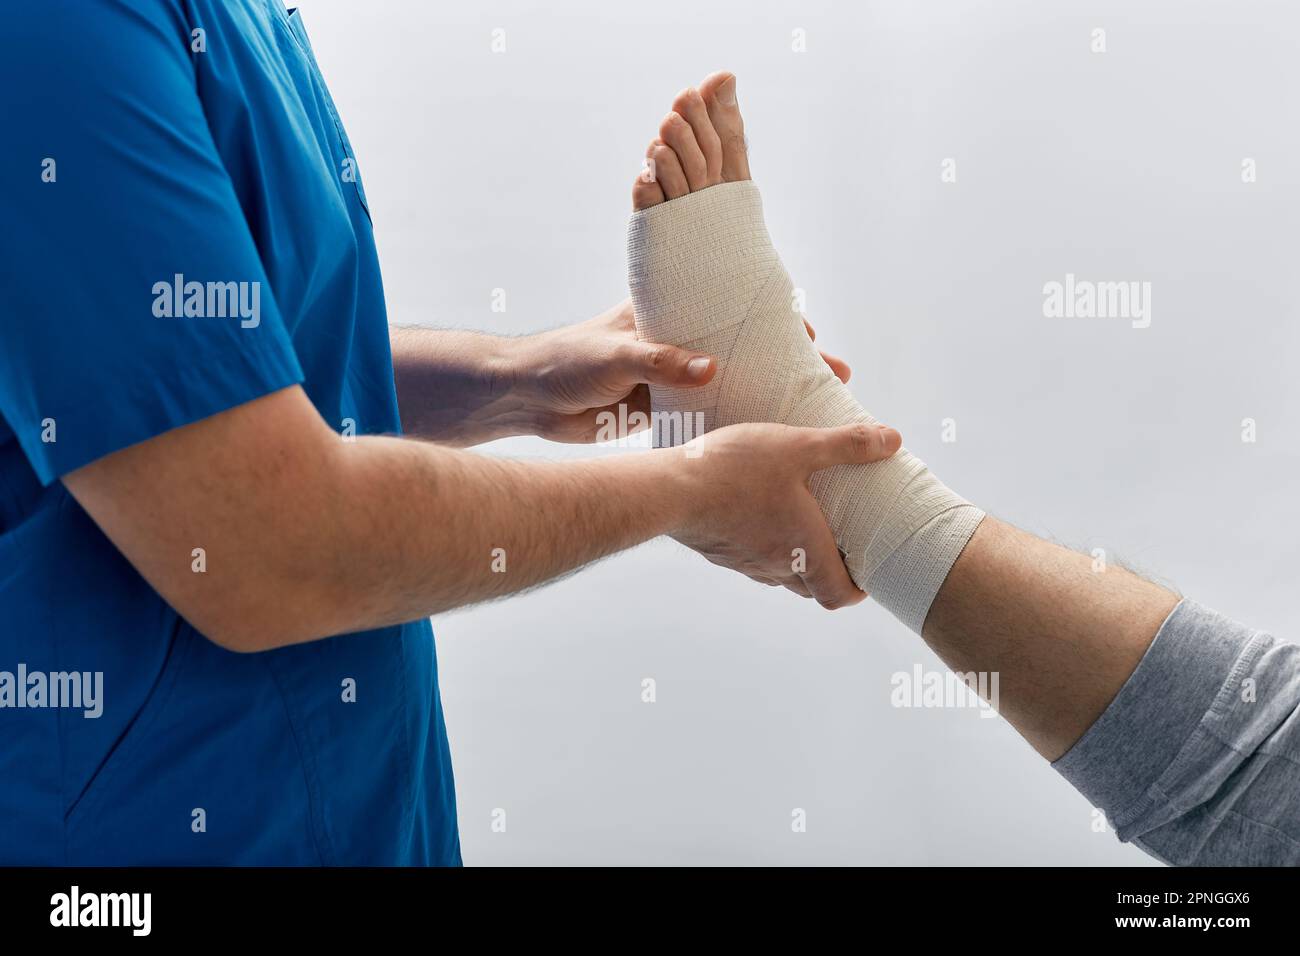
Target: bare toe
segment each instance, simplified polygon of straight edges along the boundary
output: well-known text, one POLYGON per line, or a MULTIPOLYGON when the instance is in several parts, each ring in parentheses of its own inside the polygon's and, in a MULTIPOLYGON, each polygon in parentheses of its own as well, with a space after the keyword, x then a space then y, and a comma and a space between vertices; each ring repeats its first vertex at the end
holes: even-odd
POLYGON ((691 128, 697 144, 702 152, 706 166, 706 187, 722 182, 722 152, 721 141, 710 120, 707 107, 699 91, 693 88, 688 88, 678 95, 673 104, 673 111, 687 121, 691 128))
POLYGON ((721 141, 722 155, 721 179, 728 182, 751 179, 746 147, 743 122, 736 98, 736 77, 725 70, 709 75, 700 85, 699 91, 706 105, 711 122, 721 141))
POLYGON ((691 191, 702 189, 709 185, 707 178, 707 164, 702 150, 697 142, 691 126, 682 116, 675 112, 669 112, 662 122, 659 131, 661 140, 673 150, 691 191))
POLYGON ((675 151, 661 140, 654 140, 647 151, 647 157, 652 174, 659 184, 666 199, 671 200, 687 194, 690 190, 687 179, 675 151))
POLYGON ((653 174, 651 165, 648 156, 645 165, 634 181, 632 192, 633 210, 642 210, 664 202, 666 198, 660 185, 653 174))

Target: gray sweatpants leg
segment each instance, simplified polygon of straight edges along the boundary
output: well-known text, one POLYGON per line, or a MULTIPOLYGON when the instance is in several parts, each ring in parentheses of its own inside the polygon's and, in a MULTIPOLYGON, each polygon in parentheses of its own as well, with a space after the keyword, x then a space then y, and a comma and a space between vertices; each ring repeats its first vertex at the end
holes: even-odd
POLYGON ((1253 630, 1189 601, 1183 601, 1170 613, 1141 662, 1104 713, 1054 767, 1108 817, 1121 840, 1133 842, 1166 864, 1207 866, 1300 864, 1300 646, 1253 630))

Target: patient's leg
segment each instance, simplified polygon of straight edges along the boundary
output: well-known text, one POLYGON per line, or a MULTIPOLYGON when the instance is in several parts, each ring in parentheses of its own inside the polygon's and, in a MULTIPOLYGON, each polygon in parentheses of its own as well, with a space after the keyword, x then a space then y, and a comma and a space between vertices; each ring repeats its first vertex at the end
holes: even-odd
MULTIPOLYGON (((629 277, 639 335, 645 340, 676 345, 716 356, 720 370, 708 386, 692 389, 650 388, 656 413, 702 413, 706 429, 752 420, 822 427, 871 418, 820 357, 794 304, 793 287, 765 229, 760 194, 750 178, 734 77, 722 72, 680 95, 647 153, 649 175, 638 176, 628 240, 629 277)), ((918 634, 944 578, 985 514, 946 488, 920 460, 903 450, 887 461, 869 465, 840 467, 817 473, 812 484, 856 583, 918 634)), ((655 436, 657 444, 677 444, 692 435, 661 424, 675 419, 670 414, 662 419, 655 436)))
MULTIPOLYGON (((1114 566, 1098 569, 1092 561, 984 516, 940 485, 919 462, 901 453, 885 463, 843 469, 814 486, 857 582, 909 624, 959 674, 999 674, 1001 714, 1112 822, 1119 834, 1169 863, 1208 865, 1300 863, 1300 762, 1287 757, 1300 752, 1300 647, 1247 628, 1114 566)), ((657 408, 702 409, 712 427, 747 418, 821 425, 866 416, 818 359, 790 305, 790 285, 763 227, 758 196, 749 180, 732 78, 721 73, 702 85, 703 102, 686 95, 674 105, 686 121, 668 121, 661 133, 669 149, 653 148, 659 181, 636 185, 628 253, 638 324, 645 337, 713 352, 722 363, 709 392, 653 391, 657 408)))

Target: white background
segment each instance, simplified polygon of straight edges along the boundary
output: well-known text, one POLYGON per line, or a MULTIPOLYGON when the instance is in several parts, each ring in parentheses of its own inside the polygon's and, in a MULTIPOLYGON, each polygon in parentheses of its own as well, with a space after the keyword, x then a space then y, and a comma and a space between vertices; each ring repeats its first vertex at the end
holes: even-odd
MULTIPOLYGON (((303 0, 303 17, 355 148, 373 213, 393 321, 521 334, 592 316, 626 295, 623 252, 628 196, 645 147, 677 91, 721 67, 735 71, 770 229, 827 347, 854 364, 854 392, 953 488, 997 515, 1039 534, 1134 565, 1216 609, 1285 636, 1295 635, 1297 407, 1294 271, 1300 193, 1295 5, 1281 2, 778 2, 538 3, 303 0), (1152 282, 1152 326, 1135 330, 1125 319, 1044 319, 1042 286, 1070 272, 1085 280, 1152 282), (958 441, 940 442, 942 419, 956 419, 958 441), (490 311, 492 289, 506 289, 507 313, 490 311), (940 163, 955 158, 957 183, 940 182, 940 163), (1258 442, 1240 440, 1245 417, 1258 421, 1258 442), (1242 183, 1244 157, 1256 159, 1258 182, 1242 183), (506 53, 491 53, 492 29, 505 29, 506 53), (1089 51, 1096 27, 1106 30, 1106 54, 1089 51), (791 51, 793 30, 806 30, 806 53, 791 51)), ((1140 852, 1094 830, 1091 808, 1004 724, 969 711, 892 708, 890 675, 940 664, 917 639, 872 604, 834 614, 714 568, 670 542, 658 541, 538 592, 435 620, 443 693, 455 764, 466 863, 1149 864, 1140 852), (644 677, 657 680, 657 703, 640 702, 644 677), (807 811, 807 833, 791 832, 792 809, 807 811), (506 833, 490 831, 494 808, 506 810, 506 833)), ((517 440, 490 445, 491 453, 552 457, 633 452, 517 440)))

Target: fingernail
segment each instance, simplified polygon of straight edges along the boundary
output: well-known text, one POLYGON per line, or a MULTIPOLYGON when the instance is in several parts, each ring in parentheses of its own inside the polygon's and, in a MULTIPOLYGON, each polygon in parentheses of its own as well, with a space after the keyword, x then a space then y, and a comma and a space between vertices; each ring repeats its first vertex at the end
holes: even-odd
POLYGON ((735 93, 736 81, 733 76, 718 87, 716 94, 717 101, 722 105, 727 106, 734 106, 736 103, 736 97, 735 93))
POLYGON ((701 378, 706 374, 711 362, 710 358, 702 356, 698 356, 689 360, 686 367, 688 376, 692 378, 701 378))
POLYGON ((896 449, 901 446, 901 434, 895 429, 891 427, 883 425, 878 426, 881 437, 885 444, 886 448, 892 447, 896 449))

